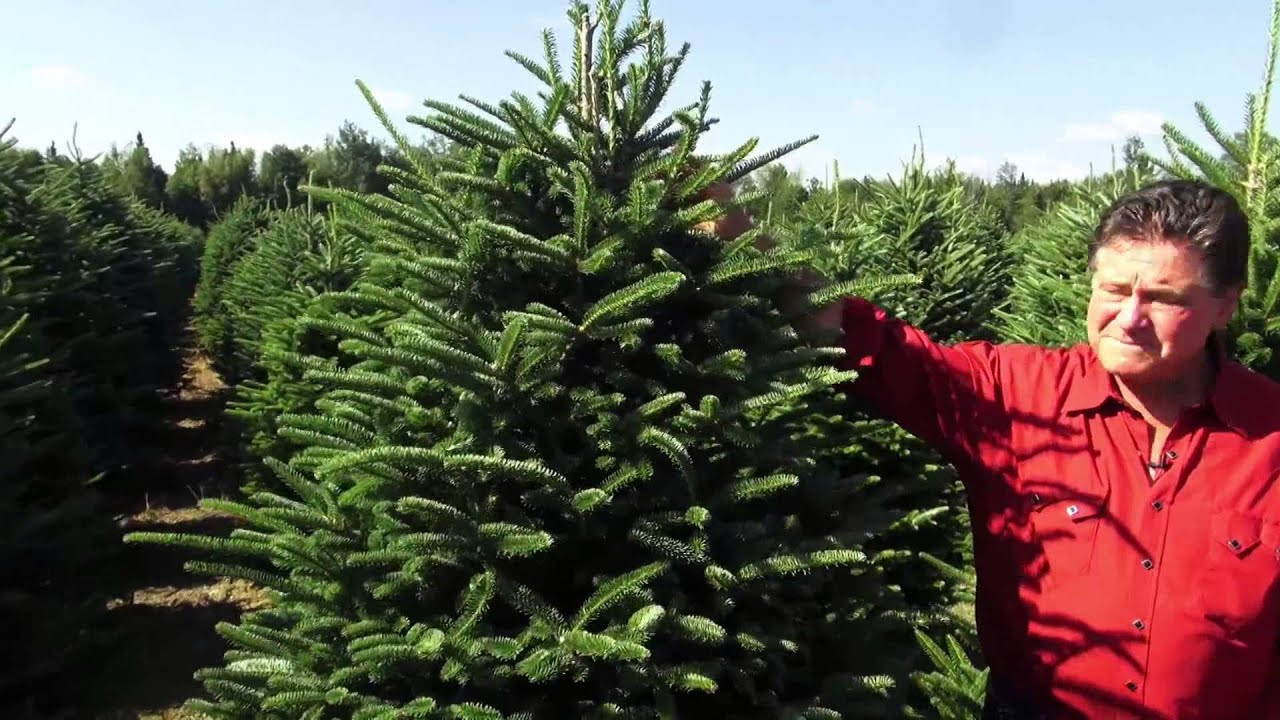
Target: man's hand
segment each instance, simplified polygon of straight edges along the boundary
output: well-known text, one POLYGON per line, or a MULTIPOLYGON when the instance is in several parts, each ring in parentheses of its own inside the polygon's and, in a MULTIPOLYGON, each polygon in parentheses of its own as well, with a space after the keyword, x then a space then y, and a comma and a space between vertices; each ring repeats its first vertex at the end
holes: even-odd
MULTIPOLYGON (((714 220, 704 222, 697 225, 698 229, 713 233, 726 242, 732 242, 746 232, 754 227, 754 223, 746 211, 741 208, 733 207, 725 214, 714 220)), ((698 198, 699 202, 711 199, 726 207, 733 198, 734 190, 728 183, 720 182, 708 187, 698 198)), ((772 245, 762 235, 755 245, 763 251, 772 245)))
MULTIPOLYGON (((780 290, 774 299, 778 307, 784 314, 795 318, 794 326, 797 332, 810 340, 820 342, 841 329, 842 304, 837 301, 815 311, 807 307, 807 294, 826 284, 825 278, 810 269, 804 269, 790 283, 780 290)), ((754 227, 754 223, 744 209, 734 207, 721 217, 698 224, 697 228, 715 234, 725 242, 731 242, 754 227)), ((729 184, 721 182, 710 186, 699 196, 699 201, 712 199, 727 207, 735 193, 729 184)), ((762 251, 770 250, 776 243, 762 232, 753 243, 762 251)))

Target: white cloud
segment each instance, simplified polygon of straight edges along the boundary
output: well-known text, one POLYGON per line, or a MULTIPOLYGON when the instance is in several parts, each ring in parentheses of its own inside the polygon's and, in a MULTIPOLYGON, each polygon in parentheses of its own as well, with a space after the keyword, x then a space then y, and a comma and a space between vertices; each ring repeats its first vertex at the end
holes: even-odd
POLYGON ((1086 165, 1073 161, 1055 157, 1043 151, 1009 153, 1005 159, 1015 165, 1029 180, 1044 181, 1049 181, 1061 179, 1072 180, 1080 180, 1090 175, 1090 168, 1086 165))
MULTIPOLYGON (((984 178, 990 177, 993 173, 993 167, 986 157, 973 153, 944 153, 933 150, 927 150, 925 158, 925 164, 929 169, 937 171, 945 170, 949 166, 953 166, 958 172, 984 178)), ((902 158, 901 162, 905 165, 909 163, 907 158, 902 158)), ((898 175, 899 170, 895 170, 893 174, 898 175)))
MULTIPOLYGON (((1060 179, 1079 180, 1090 175, 1090 167, 1086 162, 1061 158, 1044 151, 1026 151, 1009 153, 1002 156, 987 156, 971 153, 930 154, 933 159, 928 163, 935 168, 940 169, 953 162, 956 170, 994 182, 1000 166, 1007 162, 1014 164, 1018 171, 1032 181, 1047 182, 1060 179)), ((1094 173, 1101 171, 1095 167, 1094 173)))
POLYGON ((1131 135, 1144 135, 1159 132, 1164 119, 1160 114, 1152 111, 1128 110, 1113 112, 1106 122, 1075 123, 1067 124, 1059 140, 1066 141, 1120 141, 1131 135))
POLYGON ((386 110, 395 111, 403 111, 415 106, 414 98, 409 93, 392 89, 384 89, 372 88, 371 92, 377 100, 386 110))
POLYGON ((984 175, 992 169, 985 157, 969 154, 962 154, 951 158, 954 162, 956 169, 962 172, 977 175, 984 175))
POLYGON ((86 74, 74 67, 64 64, 46 64, 33 67, 29 72, 30 79, 37 87, 49 89, 69 89, 81 87, 87 84, 89 80, 86 74))

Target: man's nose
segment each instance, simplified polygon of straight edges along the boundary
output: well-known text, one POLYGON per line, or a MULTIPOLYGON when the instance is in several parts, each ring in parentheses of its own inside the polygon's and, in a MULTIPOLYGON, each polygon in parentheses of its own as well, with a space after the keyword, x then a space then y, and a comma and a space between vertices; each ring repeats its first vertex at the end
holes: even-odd
POLYGON ((1117 323, 1124 327, 1139 327, 1146 321, 1145 303, 1139 293, 1133 292, 1123 301, 1116 319, 1117 323))

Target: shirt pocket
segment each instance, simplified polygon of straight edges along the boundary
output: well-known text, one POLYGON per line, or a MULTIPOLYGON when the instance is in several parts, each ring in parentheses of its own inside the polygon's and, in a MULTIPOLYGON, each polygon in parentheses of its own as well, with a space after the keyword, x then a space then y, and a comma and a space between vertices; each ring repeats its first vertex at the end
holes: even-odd
POLYGON ((1210 518, 1208 545, 1202 572, 1190 595, 1193 613, 1223 628, 1230 634, 1245 634, 1258 622, 1274 623, 1265 614, 1277 612, 1277 594, 1280 590, 1280 519, 1269 519, 1233 510, 1217 510, 1210 518))
POLYGON ((1048 482, 1035 482, 1024 485, 1023 497, 1031 528, 1031 565, 1029 569, 1037 578, 1042 589, 1047 590, 1059 587, 1088 574, 1091 567, 1101 525, 1106 519, 1106 495, 1083 488, 1048 482))

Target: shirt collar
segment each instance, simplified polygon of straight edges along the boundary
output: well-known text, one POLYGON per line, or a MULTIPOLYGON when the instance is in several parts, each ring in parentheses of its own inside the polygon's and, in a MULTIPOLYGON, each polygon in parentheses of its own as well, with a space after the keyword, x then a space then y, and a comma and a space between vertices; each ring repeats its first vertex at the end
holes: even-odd
POLYGON ((1077 374, 1070 384, 1063 408, 1064 412, 1072 414, 1089 410, 1099 409, 1112 400, 1123 403, 1123 399, 1113 376, 1104 369, 1092 347, 1086 344, 1081 344, 1080 349, 1084 364, 1081 374, 1077 374))
MULTIPOLYGON (((1214 362, 1216 369, 1208 400, 1200 406, 1212 411, 1226 426, 1247 437, 1253 437, 1266 432, 1266 418, 1260 416, 1248 400, 1255 391, 1254 372, 1228 356, 1224 343, 1213 341, 1208 349, 1214 362)), ((1062 410, 1067 413, 1075 413, 1102 408, 1110 401, 1122 406, 1126 404, 1114 377, 1103 368, 1092 349, 1086 343, 1082 347, 1085 362, 1083 372, 1071 383, 1062 410)))

